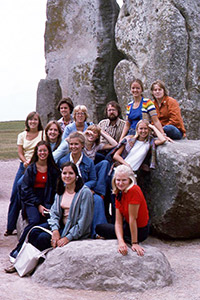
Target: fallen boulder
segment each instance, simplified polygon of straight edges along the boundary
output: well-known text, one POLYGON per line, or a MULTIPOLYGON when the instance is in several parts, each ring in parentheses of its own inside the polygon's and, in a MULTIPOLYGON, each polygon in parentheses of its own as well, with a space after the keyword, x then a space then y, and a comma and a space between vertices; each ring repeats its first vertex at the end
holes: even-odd
POLYGON ((164 254, 156 248, 149 246, 144 246, 145 250, 145 255, 140 257, 130 249, 127 256, 123 256, 117 252, 117 240, 84 240, 71 242, 67 245, 49 252, 45 261, 42 265, 38 267, 32 277, 34 281, 54 287, 62 287, 75 289, 113 291, 124 291, 128 292, 137 291, 141 291, 152 288, 166 286, 172 284, 172 271, 169 263, 164 254))

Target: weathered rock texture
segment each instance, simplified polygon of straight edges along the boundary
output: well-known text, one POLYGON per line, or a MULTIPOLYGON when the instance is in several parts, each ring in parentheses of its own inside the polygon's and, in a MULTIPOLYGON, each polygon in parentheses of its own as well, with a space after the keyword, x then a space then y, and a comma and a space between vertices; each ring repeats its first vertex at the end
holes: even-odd
POLYGON ((158 165, 155 171, 151 171, 150 179, 143 188, 144 188, 145 194, 148 204, 151 220, 151 224, 154 232, 164 237, 175 238, 200 238, 200 156, 200 141, 180 141, 173 143, 167 143, 167 145, 157 147, 157 155, 158 165))
POLYGON ((200 117, 200 109, 199 105, 200 91, 200 79, 199 75, 200 65, 200 56, 199 52, 200 42, 200 4, 199 0, 152 0, 150 3, 149 0, 125 0, 120 12, 116 26, 116 45, 126 58, 119 63, 115 70, 114 83, 115 81, 115 88, 119 102, 124 108, 130 97, 130 92, 129 83, 135 77, 142 79, 145 84, 145 96, 151 96, 149 90, 152 82, 158 78, 164 81, 169 89, 170 95, 179 101, 182 100, 186 103, 181 108, 189 138, 200 138, 200 131, 197 121, 200 117), (193 106, 195 110, 190 109, 193 106))
MULTIPOLYGON (((47 79, 58 79, 61 87, 63 96, 70 96, 75 104, 85 104, 89 110, 91 120, 97 121, 102 114, 106 102, 116 99, 116 96, 113 85, 113 71, 120 58, 120 53, 116 50, 114 35, 114 28, 119 11, 119 7, 115 0, 75 0, 71 1, 57 0, 47 0, 47 17, 45 37, 45 45, 46 67, 47 79)), ((38 103, 42 100, 38 98, 38 103)), ((41 110, 41 114, 45 113, 41 110)))
POLYGON ((47 79, 49 80, 40 80, 38 87, 37 94, 37 102, 36 109, 39 114, 40 114, 43 126, 47 126, 46 125, 50 120, 59 118, 59 113, 57 110, 57 104, 62 97, 62 93, 61 88, 59 84, 59 80, 57 79, 51 79, 53 80, 47 79))
POLYGON ((164 254, 154 247, 146 246, 145 249, 146 251, 144 257, 140 257, 130 249, 127 256, 123 256, 117 252, 117 242, 114 240, 86 240, 72 242, 62 248, 57 248, 48 254, 47 258, 43 264, 39 266, 33 276, 34 281, 49 285, 52 287, 66 287, 74 289, 88 289, 92 290, 119 291, 131 292, 134 291, 142 291, 149 288, 166 286, 172 284, 172 271, 169 263, 164 254))

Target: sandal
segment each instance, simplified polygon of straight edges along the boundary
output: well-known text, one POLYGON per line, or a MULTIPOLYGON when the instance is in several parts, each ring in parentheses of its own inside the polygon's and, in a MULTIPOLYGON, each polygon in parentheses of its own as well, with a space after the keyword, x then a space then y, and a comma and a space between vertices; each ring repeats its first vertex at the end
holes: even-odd
POLYGON ((7 273, 11 273, 9 274, 16 272, 16 270, 13 264, 8 267, 3 270, 7 273))

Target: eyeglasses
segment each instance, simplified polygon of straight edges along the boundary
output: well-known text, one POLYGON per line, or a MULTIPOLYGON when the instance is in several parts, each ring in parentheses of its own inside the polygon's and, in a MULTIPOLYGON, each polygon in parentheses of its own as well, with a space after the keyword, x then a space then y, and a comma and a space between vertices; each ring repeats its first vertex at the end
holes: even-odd
POLYGON ((86 114, 83 112, 79 113, 81 112, 76 112, 75 115, 78 116, 84 116, 86 114))

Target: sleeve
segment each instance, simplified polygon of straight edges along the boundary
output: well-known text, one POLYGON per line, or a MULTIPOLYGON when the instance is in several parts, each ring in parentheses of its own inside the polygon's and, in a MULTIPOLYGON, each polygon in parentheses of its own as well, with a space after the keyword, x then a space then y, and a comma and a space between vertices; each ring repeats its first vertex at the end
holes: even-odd
POLYGON ((51 206, 50 213, 50 218, 48 220, 48 224, 49 224, 52 231, 57 230, 59 230, 60 226, 60 220, 62 216, 62 212, 61 210, 59 200, 60 202, 60 198, 58 194, 55 195, 55 196, 53 205, 51 206))
POLYGON ((132 101, 128 103, 126 107, 126 116, 128 117, 130 113, 133 102, 134 101, 132 101))
POLYGON ((72 127, 74 123, 72 123, 66 126, 62 135, 62 140, 66 139, 72 131, 72 127))
POLYGON ((180 108, 178 102, 174 99, 171 98, 168 102, 168 113, 169 119, 167 124, 165 125, 173 125, 179 128, 180 128, 180 120, 182 119, 181 114, 180 108))
POLYGON ((129 191, 128 196, 128 202, 129 204, 133 204, 137 205, 138 204, 140 205, 143 199, 143 195, 141 190, 139 186, 138 185, 134 185, 129 191))
POLYGON ((20 199, 26 204, 32 206, 38 206, 40 203, 40 201, 34 192, 34 188, 33 175, 32 168, 29 168, 32 166, 30 166, 26 169, 20 188, 20 199))
POLYGON ((93 196, 90 190, 85 188, 80 196, 81 197, 80 202, 81 200, 80 206, 78 219, 75 225, 71 227, 67 235, 66 236, 70 241, 79 239, 83 236, 90 231, 91 223, 92 225, 93 215, 93 196))
POLYGON ((155 106, 153 102, 149 99, 144 99, 143 102, 142 107, 142 111, 143 119, 147 119, 147 120, 151 119, 152 116, 157 116, 157 114, 155 106))
POLYGON ((18 134, 17 143, 17 145, 19 145, 23 146, 24 142, 24 132, 22 132, 18 134))
POLYGON ((87 177, 87 181, 84 182, 86 186, 90 188, 91 189, 93 189, 95 187, 96 183, 96 173, 94 163, 91 159, 91 161, 89 167, 89 168, 84 170, 84 174, 85 173, 87 177))
POLYGON ((60 159, 64 156, 69 153, 69 147, 68 142, 64 139, 56 150, 52 152, 53 156, 54 159, 56 163, 57 163, 59 159, 60 159))

